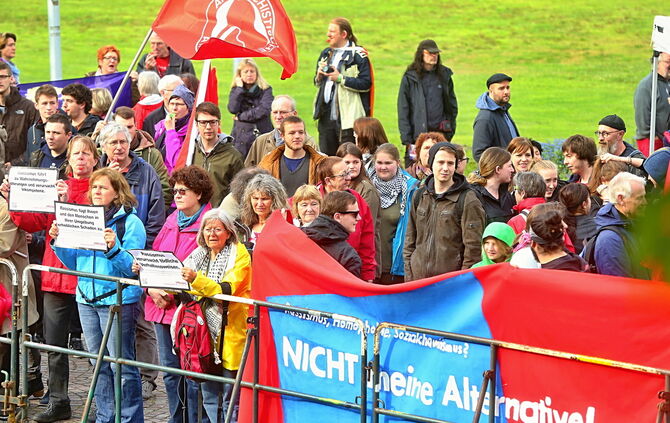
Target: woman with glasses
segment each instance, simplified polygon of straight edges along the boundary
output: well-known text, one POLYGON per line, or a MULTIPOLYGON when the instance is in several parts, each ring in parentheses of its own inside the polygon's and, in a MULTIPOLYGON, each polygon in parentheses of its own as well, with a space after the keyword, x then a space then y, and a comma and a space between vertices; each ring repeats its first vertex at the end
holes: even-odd
POLYGON ((248 240, 255 246, 256 243, 272 212, 280 209, 287 208, 287 195, 283 186, 279 180, 270 175, 260 174, 254 177, 248 184, 244 192, 241 216, 241 222, 251 230, 251 238, 248 240))
MULTIPOLYGON (((107 75, 119 72, 118 66, 120 63, 121 57, 119 49, 113 45, 106 45, 99 48, 97 52, 97 61, 98 65, 97 69, 86 74, 85 76, 94 76, 107 75)), ((133 105, 140 99, 140 94, 137 83, 137 78, 133 77, 130 82, 131 82, 132 101, 133 105)))
POLYGON ((174 90, 168 104, 168 113, 164 120, 159 121, 155 126, 155 135, 156 145, 159 150, 165 151, 164 161, 168 171, 171 174, 175 166, 187 133, 188 127, 188 123, 194 102, 194 94, 184 85, 179 85, 174 90))
MULTIPOLYGON (((153 243, 153 251, 172 251, 179 260, 184 261, 192 251, 197 248, 197 234, 203 217, 211 208, 209 201, 213 192, 213 187, 208 173, 199 166, 188 166, 174 172, 170 178, 170 184, 173 189, 176 210, 170 215, 153 243)), ((173 352, 173 341, 170 331, 170 327, 176 308, 174 296, 161 289, 148 289, 145 304, 145 319, 154 323, 159 346, 159 357, 161 365, 169 367, 179 368, 179 359, 173 352)), ((186 377, 165 372, 163 376, 170 414, 170 423, 183 422, 184 398, 183 391, 186 377)), ((189 383, 188 403, 197 405, 197 384, 189 383)), ((197 407, 189 405, 188 409, 193 418, 197 418, 197 407)))
POLYGON ((233 137, 235 146, 245 159, 254 141, 260 134, 264 134, 274 130, 270 117, 273 98, 272 88, 261 75, 260 71, 255 61, 251 59, 242 59, 233 78, 228 105, 229 112, 233 114, 234 123, 231 135, 233 137))

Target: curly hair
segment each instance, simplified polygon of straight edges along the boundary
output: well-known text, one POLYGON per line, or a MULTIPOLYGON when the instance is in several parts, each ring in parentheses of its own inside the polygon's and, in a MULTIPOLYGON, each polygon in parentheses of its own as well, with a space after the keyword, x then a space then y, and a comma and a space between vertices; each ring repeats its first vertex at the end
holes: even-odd
POLYGON ((284 187, 278 179, 266 174, 258 174, 252 178, 250 182, 248 183, 244 192, 241 216, 242 223, 250 227, 259 222, 258 215, 254 212, 250 197, 255 193, 260 192, 269 196, 272 198, 271 212, 283 208, 287 208, 287 194, 284 187))
POLYGON ((169 181, 170 187, 174 188, 175 184, 179 183, 184 185, 189 189, 193 191, 196 195, 200 195, 199 203, 202 205, 210 201, 213 194, 213 185, 209 174, 202 167, 195 165, 191 165, 177 170, 170 176, 169 181))
POLYGON ((73 83, 68 85, 63 88, 61 94, 70 96, 79 104, 84 104, 84 112, 88 114, 90 112, 92 105, 92 93, 90 89, 86 86, 80 83, 73 83))

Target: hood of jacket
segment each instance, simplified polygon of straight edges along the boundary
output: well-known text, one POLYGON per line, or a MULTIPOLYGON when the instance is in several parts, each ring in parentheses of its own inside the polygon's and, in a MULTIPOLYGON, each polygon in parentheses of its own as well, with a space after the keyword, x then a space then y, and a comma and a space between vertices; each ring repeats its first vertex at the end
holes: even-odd
POLYGON ((138 215, 135 209, 135 208, 127 206, 122 206, 106 224, 107 227, 110 227, 120 220, 121 220, 132 214, 138 215))
MULTIPOLYGON (((223 147, 227 144, 232 144, 233 140, 233 137, 224 133, 217 134, 217 143, 214 147, 209 153, 209 155, 213 154, 223 147)), ((199 134, 196 138, 196 144, 203 154, 206 155, 202 141, 202 140, 199 134)))
POLYGON ((19 102, 23 98, 20 93, 17 87, 13 86, 12 86, 9 93, 5 98, 5 107, 9 107, 19 102))
POLYGON ((440 194, 436 194, 435 189, 434 175, 430 175, 426 178, 425 183, 426 189, 432 196, 438 200, 441 200, 445 198, 450 195, 458 193, 467 189, 469 189, 469 185, 463 175, 454 172, 453 179, 453 183, 451 187, 445 192, 440 194))
POLYGON ((627 227, 629 224, 629 220, 617 210, 613 203, 607 203, 599 210, 595 218, 596 223, 599 228, 605 226, 618 226, 627 227))
POLYGON ((510 102, 504 106, 499 105, 494 101, 491 98, 487 92, 485 92, 477 99, 476 103, 476 107, 481 110, 488 110, 493 111, 498 110, 507 111, 511 106, 510 102))
POLYGON ((152 136, 148 132, 138 129, 137 128, 136 134, 132 141, 130 146, 131 150, 138 152, 145 149, 149 147, 155 147, 155 142, 152 136))
POLYGON ((308 237, 320 245, 347 240, 349 236, 349 234, 341 224, 332 218, 325 215, 320 215, 308 226, 301 229, 308 235, 308 237))

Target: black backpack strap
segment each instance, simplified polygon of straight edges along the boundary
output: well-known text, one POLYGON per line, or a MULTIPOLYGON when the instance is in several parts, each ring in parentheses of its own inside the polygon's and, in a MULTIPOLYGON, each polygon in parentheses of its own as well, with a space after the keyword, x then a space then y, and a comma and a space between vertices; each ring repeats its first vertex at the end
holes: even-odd
MULTIPOLYGON (((109 297, 115 294, 116 294, 116 289, 97 296, 93 298, 88 298, 81 289, 78 284, 77 288, 81 296, 87 303, 91 304, 96 303, 101 300, 109 297)), ((121 290, 123 291, 125 288, 129 286, 130 285, 122 284, 121 290)))

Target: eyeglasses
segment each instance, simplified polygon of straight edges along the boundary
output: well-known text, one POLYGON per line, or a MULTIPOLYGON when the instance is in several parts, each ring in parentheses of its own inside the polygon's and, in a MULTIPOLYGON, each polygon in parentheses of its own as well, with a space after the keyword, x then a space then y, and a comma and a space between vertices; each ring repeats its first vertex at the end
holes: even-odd
POLYGON ((190 189, 186 188, 176 188, 174 189, 173 190, 173 195, 175 195, 175 197, 178 193, 180 196, 184 196, 185 195, 187 191, 191 191, 190 189))
POLYGON ((212 127, 216 126, 219 124, 219 120, 196 120, 196 121, 199 126, 204 128, 208 126, 208 125, 212 127))
POLYGON ((118 62, 119 61, 118 57, 114 56, 105 56, 104 55, 103 60, 108 61, 114 61, 118 62))
POLYGON ((331 178, 335 178, 340 177, 345 178, 349 176, 350 176, 351 172, 350 171, 346 171, 340 174, 332 175, 331 178))
POLYGON ((464 162, 468 163, 470 159, 469 157, 465 157, 465 158, 459 160, 460 162, 464 162))
POLYGON ((602 136, 603 138, 607 137, 612 134, 614 134, 621 131, 616 130, 618 131, 605 132, 607 131, 595 131, 594 133, 597 137, 601 137, 602 136))
POLYGON ((215 228, 204 228, 203 231, 204 233, 211 234, 211 233, 220 234, 226 231, 224 228, 217 227, 215 228))
POLYGON ((343 214, 348 214, 356 216, 359 216, 360 214, 360 210, 356 210, 354 211, 341 211, 338 213, 343 214))

